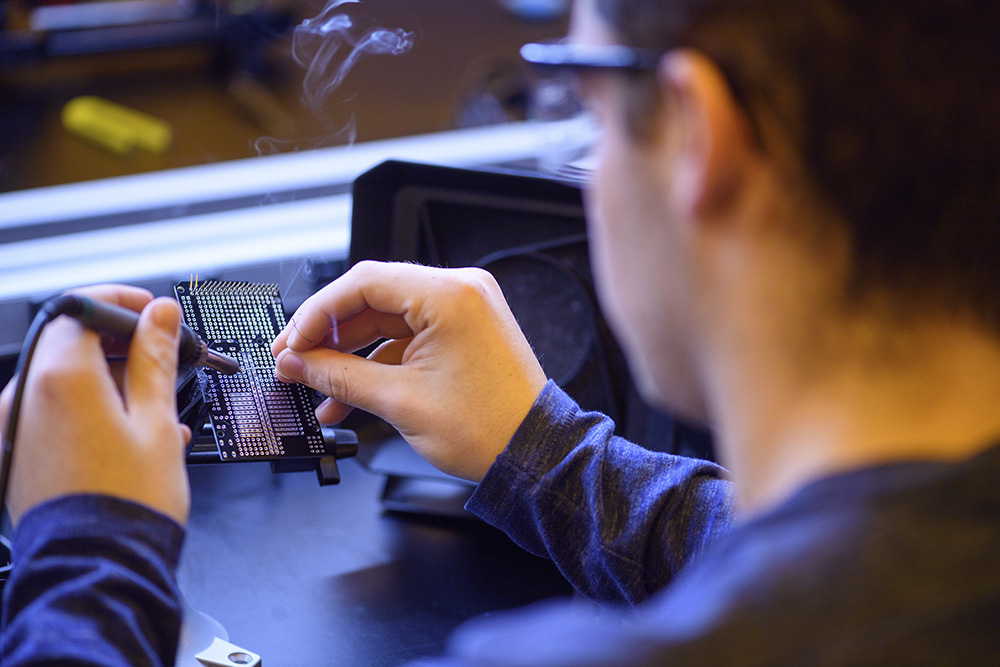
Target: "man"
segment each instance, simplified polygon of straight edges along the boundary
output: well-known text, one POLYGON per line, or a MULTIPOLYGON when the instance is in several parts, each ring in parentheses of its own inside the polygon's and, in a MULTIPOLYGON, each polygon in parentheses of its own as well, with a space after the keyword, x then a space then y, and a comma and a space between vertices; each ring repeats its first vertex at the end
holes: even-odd
POLYGON ((356 406, 393 422, 416 450, 443 470, 481 482, 469 506, 527 548, 551 556, 574 585, 597 599, 630 603, 635 612, 605 613, 560 605, 477 622, 458 632, 442 665, 576 665, 996 662, 1000 657, 995 621, 1000 617, 1000 486, 995 482, 1000 459, 1000 274, 999 89, 994 80, 1000 11, 985 3, 914 0, 908 3, 750 0, 578 0, 566 63, 578 68, 582 93, 604 128, 587 204, 600 300, 650 401, 713 424, 720 461, 732 472, 732 486, 712 464, 648 453, 615 439, 605 418, 582 412, 544 377, 489 276, 472 270, 444 271, 405 265, 360 264, 305 303, 273 346, 281 377, 307 383, 332 397, 318 409, 323 421, 336 421, 356 406), (367 360, 346 353, 388 338, 367 360), (609 48, 623 42, 641 52, 609 48))

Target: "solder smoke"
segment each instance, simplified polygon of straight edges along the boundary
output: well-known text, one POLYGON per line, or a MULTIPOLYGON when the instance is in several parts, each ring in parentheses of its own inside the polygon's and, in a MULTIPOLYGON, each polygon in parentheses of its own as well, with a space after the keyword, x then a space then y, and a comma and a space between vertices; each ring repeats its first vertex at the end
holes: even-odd
POLYGON ((363 54, 401 55, 407 53, 413 46, 413 33, 398 29, 376 28, 365 31, 358 30, 352 18, 338 9, 344 4, 357 4, 361 0, 330 0, 319 14, 302 22, 293 31, 292 54, 297 63, 307 70, 303 83, 303 103, 316 114, 320 111, 363 54))

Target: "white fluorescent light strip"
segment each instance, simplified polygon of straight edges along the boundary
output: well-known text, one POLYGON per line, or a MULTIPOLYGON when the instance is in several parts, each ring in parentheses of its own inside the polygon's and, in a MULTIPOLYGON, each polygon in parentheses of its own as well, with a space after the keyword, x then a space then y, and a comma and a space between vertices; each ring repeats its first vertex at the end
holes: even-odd
POLYGON ((31 11, 29 22, 31 29, 37 31, 68 30, 128 25, 134 23, 161 22, 178 20, 192 16, 195 12, 192 3, 163 0, 155 2, 148 0, 116 0, 107 2, 92 1, 79 5, 59 5, 38 7, 31 11))
POLYGON ((322 186, 351 183, 357 176, 385 160, 392 159, 440 164, 458 167, 495 164, 536 157, 557 147, 558 142, 575 133, 574 129, 582 121, 573 119, 568 121, 515 123, 400 138, 388 140, 232 161, 0 194, 0 244, 3 228, 54 221, 78 219, 227 199, 322 186))
POLYGON ((181 276, 197 273, 203 276, 224 268, 243 266, 269 261, 311 257, 345 258, 349 244, 350 195, 338 195, 295 202, 208 214, 162 222, 100 230, 11 244, 0 245, 0 300, 25 294, 24 286, 31 285, 31 294, 47 294, 70 286, 109 281, 127 282, 152 276, 181 276))

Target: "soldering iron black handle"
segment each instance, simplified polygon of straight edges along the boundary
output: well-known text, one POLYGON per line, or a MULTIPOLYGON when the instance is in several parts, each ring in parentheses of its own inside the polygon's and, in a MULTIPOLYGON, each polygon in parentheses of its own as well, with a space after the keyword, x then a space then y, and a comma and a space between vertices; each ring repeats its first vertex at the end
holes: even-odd
MULTIPOLYGON (((50 308, 53 316, 63 314, 73 317, 89 328, 126 341, 131 339, 139 320, 139 314, 129 309, 104 302, 94 300, 78 295, 69 294, 60 296, 48 302, 45 307, 50 308)), ((182 323, 178 362, 182 365, 203 365, 206 356, 207 344, 186 325, 182 323)))

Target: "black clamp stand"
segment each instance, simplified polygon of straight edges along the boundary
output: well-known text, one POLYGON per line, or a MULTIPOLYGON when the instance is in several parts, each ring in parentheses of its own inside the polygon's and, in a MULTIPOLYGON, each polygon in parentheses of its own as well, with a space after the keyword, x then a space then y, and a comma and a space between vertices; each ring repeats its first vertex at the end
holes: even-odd
MULTIPOLYGON (((356 456, 358 452, 358 436, 353 430, 328 428, 323 427, 323 435, 327 450, 334 454, 321 457, 295 458, 277 458, 269 461, 272 473, 304 472, 315 470, 320 486, 336 485, 341 481, 337 460, 356 456)), ((195 439, 187 458, 187 464, 218 464, 223 462, 218 453, 211 427, 206 424, 195 439)))

